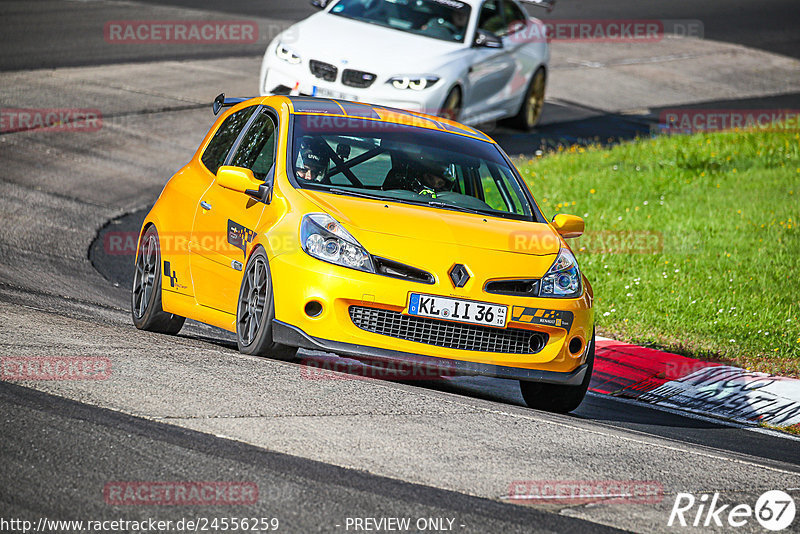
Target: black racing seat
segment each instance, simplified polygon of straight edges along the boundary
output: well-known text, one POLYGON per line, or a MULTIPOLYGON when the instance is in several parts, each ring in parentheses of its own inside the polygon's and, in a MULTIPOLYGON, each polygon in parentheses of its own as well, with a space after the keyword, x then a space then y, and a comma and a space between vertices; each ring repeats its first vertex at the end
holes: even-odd
POLYGON ((410 186, 410 182, 407 176, 406 169, 399 169, 393 166, 388 172, 381 188, 383 191, 394 190, 411 190, 410 186))

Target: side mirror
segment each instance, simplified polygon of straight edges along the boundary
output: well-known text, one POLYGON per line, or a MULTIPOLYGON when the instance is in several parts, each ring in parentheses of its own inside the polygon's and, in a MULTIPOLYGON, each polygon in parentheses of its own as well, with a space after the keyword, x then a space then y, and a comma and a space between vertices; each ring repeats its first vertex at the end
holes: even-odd
POLYGON ((503 48, 503 44, 502 39, 493 33, 482 29, 478 29, 473 43, 473 47, 498 48, 503 48))
POLYGON ((246 194, 265 203, 269 203, 271 192, 271 186, 256 179, 253 174, 252 170, 246 168, 233 166, 223 166, 218 169, 217 174, 216 181, 219 186, 234 191, 246 194))
POLYGON ((556 4, 556 0, 521 0, 525 4, 529 4, 537 7, 541 7, 546 9, 548 13, 552 11, 556 4))
POLYGON ((581 236, 584 232, 584 220, 580 217, 572 215, 562 214, 558 214, 553 219, 552 224, 556 231, 564 238, 576 238, 581 236))
POLYGON ((310 4, 315 7, 319 9, 323 9, 328 5, 329 1, 330 0, 310 0, 310 4))

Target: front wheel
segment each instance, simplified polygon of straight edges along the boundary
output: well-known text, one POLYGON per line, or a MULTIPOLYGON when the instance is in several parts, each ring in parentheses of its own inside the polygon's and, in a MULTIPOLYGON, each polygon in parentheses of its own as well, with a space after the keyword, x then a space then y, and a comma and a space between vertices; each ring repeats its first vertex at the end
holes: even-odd
POLYGON ((237 343, 239 351, 245 354, 267 356, 282 360, 292 360, 296 355, 297 348, 274 343, 272 336, 272 322, 274 318, 274 304, 270 271, 268 261, 265 252, 260 248, 251 255, 244 273, 239 294, 236 318, 236 325, 237 343))
POLYGON ((546 75, 543 68, 539 68, 532 77, 525 95, 523 102, 517 115, 509 119, 509 125, 520 130, 527 131, 532 130, 541 117, 544 102, 546 81, 546 75))
POLYGON ((450 120, 458 121, 461 112, 462 104, 462 97, 460 88, 456 86, 452 88, 446 97, 439 115, 450 120))
POLYGON ((131 311, 134 324, 138 329, 167 334, 177 334, 184 324, 185 318, 180 316, 164 312, 162 306, 162 291, 161 282, 162 276, 159 238, 156 228, 151 225, 141 236, 135 263, 135 270, 131 298, 131 311))
POLYGON ((595 354, 595 340, 593 334, 587 358, 588 367, 582 383, 577 386, 569 386, 554 384, 520 381, 520 387, 522 395, 528 407, 558 413, 567 413, 577 409, 585 397, 591 378, 595 354))

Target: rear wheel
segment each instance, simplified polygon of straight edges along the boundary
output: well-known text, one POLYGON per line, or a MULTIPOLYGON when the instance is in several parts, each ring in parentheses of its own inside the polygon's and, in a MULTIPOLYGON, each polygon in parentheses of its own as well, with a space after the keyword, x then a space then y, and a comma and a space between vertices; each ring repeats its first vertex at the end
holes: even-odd
POLYGON ((513 127, 524 131, 528 131, 532 129, 540 119, 542 113, 545 95, 546 75, 543 68, 539 68, 532 77, 525 95, 523 102, 517 115, 509 119, 509 125, 513 127))
POLYGON ((595 342, 593 334, 587 358, 588 367, 582 383, 577 386, 570 386, 533 382, 520 381, 520 387, 522 395, 528 407, 548 411, 560 413, 568 413, 578 408, 584 398, 590 382, 595 355, 595 342))
POLYGON ((240 290, 237 308, 236 321, 237 344, 239 351, 246 354, 268 356, 282 360, 291 360, 296 356, 297 348, 274 343, 272 336, 272 324, 274 317, 274 304, 270 271, 266 255, 262 248, 258 248, 251 256, 244 273, 240 290))
POLYGON ((162 290, 161 281, 162 277, 160 247, 157 230, 151 224, 141 236, 136 259, 133 285, 131 295, 131 309, 133 322, 138 329, 169 334, 177 334, 183 326, 185 318, 180 316, 164 312, 162 306, 162 290))

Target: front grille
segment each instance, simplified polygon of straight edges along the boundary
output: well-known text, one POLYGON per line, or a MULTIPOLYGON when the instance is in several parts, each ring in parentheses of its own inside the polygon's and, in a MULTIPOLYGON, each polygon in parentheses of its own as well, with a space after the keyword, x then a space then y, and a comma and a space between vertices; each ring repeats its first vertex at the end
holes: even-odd
POLYGON ((342 83, 351 87, 366 88, 372 85, 376 78, 376 75, 371 73, 349 69, 345 69, 342 74, 342 83))
POLYGON ((349 311, 353 323, 361 329, 395 338, 447 348, 463 350, 499 353, 524 354, 533 354, 542 350, 550 337, 546 333, 512 328, 501 329, 478 325, 464 324, 427 318, 409 316, 393 311, 360 306, 350 306, 349 311))
POLYGON ((338 70, 336 66, 323 62, 315 60, 310 60, 309 65, 311 73, 318 78, 331 82, 336 80, 338 70))
POLYGON ((272 89, 271 94, 276 95, 288 95, 292 92, 292 88, 289 87, 284 85, 278 85, 272 89))

